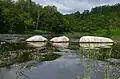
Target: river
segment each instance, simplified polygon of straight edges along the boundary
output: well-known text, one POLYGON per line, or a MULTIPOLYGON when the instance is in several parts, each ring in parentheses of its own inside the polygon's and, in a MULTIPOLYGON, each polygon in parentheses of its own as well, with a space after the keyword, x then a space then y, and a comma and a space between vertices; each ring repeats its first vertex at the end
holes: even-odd
MULTIPOLYGON (((9 34, 0 34, 0 79, 120 79, 120 45, 119 38, 117 37, 112 37, 112 39, 116 41, 114 44, 92 44, 94 43, 88 44, 83 44, 78 43, 78 41, 80 37, 72 36, 67 36, 69 37, 71 41, 68 43, 61 43, 41 42, 24 42, 26 41, 24 40, 33 35, 29 35, 9 34)), ((49 39, 55 36, 49 35, 42 35, 49 38, 47 39, 49 39)))

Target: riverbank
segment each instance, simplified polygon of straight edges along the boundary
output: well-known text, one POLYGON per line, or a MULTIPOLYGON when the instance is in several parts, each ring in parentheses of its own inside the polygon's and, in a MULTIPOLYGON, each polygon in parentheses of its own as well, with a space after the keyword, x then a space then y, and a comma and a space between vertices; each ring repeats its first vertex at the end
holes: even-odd
POLYGON ((119 36, 120 34, 120 29, 109 29, 111 30, 101 29, 103 30, 99 30, 88 32, 69 32, 57 33, 40 30, 37 30, 27 31, 23 33, 11 33, 13 32, 9 33, 3 33, 6 34, 28 34, 32 35, 30 34, 34 35, 38 34, 39 35, 46 35, 44 34, 50 35, 48 34, 53 35, 59 35, 72 36, 76 37, 85 36, 103 36, 108 37, 115 36, 119 36))
POLYGON ((63 34, 68 35, 77 36, 75 37, 80 36, 88 36, 86 35, 93 36, 103 36, 107 37, 118 36, 120 35, 120 29, 112 29, 108 30, 104 29, 103 30, 99 30, 88 32, 73 32, 65 33, 63 34))

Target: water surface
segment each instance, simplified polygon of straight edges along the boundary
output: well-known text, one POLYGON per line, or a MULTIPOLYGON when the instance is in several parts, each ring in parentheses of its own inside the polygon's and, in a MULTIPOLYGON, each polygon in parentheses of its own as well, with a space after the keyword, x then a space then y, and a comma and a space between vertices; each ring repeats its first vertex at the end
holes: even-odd
MULTIPOLYGON (((80 37, 76 38, 67 36, 70 38, 71 42, 67 43, 60 43, 40 42, 36 42, 38 43, 32 42, 25 42, 24 40, 30 36, 32 35, 30 35, 2 34, 0 37, 1 44, 0 45, 0 79, 119 79, 120 77, 120 51, 120 44, 119 42, 112 44, 92 44, 88 43, 86 44, 76 42, 78 41, 80 37)), ((54 37, 52 36, 48 36, 50 38, 54 37)), ((47 37, 47 36, 46 34, 45 37, 47 37)), ((112 38, 115 40, 117 39, 112 38)))

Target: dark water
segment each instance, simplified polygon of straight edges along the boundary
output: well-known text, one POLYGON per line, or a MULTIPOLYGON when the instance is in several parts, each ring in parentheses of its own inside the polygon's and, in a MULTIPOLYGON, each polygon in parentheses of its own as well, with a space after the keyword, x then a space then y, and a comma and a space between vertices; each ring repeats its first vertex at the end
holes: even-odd
MULTIPOLYGON (((59 43, 41 42, 36 42, 38 43, 27 42, 27 43, 23 40, 32 35, 20 35, 2 34, 4 35, 0 35, 0 61, 0 79, 120 79, 120 44, 118 39, 113 39, 118 41, 113 44, 109 43, 110 44, 89 44, 91 43, 87 44, 82 43, 82 44, 77 43, 80 37, 76 38, 75 37, 67 36, 70 38, 71 42, 67 43, 59 43)), ((52 36, 50 36, 44 35, 47 37, 52 38, 52 36)))

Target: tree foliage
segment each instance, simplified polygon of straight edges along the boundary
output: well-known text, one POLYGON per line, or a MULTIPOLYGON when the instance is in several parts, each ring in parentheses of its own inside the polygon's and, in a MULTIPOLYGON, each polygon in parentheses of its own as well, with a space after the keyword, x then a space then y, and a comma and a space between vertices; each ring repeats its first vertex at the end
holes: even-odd
POLYGON ((0 0, 0 24, 1 30, 0 28, 0 33, 23 33, 27 31, 40 30, 51 32, 59 33, 68 32, 89 32, 98 30, 107 29, 108 31, 111 29, 119 29, 120 27, 120 4, 116 4, 111 6, 110 5, 106 5, 97 7, 91 9, 91 11, 87 10, 84 10, 83 14, 78 11, 74 13, 70 14, 64 15, 57 11, 57 8, 54 6, 44 6, 35 3, 30 0, 19 0, 16 2, 12 2, 12 0, 0 0))

